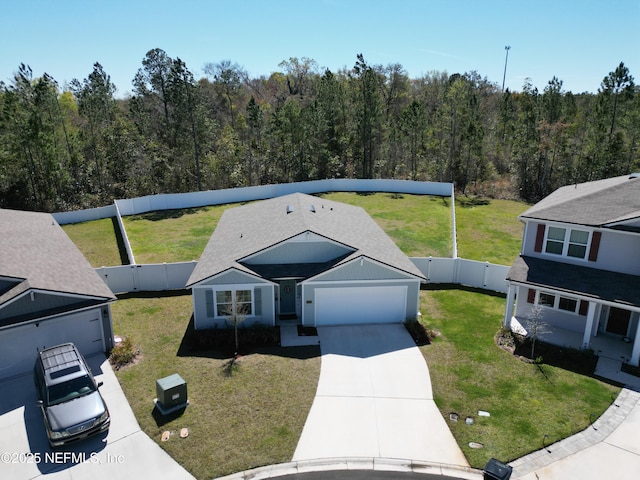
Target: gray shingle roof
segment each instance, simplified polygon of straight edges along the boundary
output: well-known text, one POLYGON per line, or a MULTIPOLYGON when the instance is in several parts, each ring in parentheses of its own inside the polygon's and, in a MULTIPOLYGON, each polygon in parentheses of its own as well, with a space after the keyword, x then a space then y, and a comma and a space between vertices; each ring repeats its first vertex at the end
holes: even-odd
POLYGON ((546 287, 570 293, 580 294, 602 300, 624 304, 640 306, 640 277, 633 275, 625 274, 587 267, 526 256, 521 256, 515 261, 507 275, 507 280, 539 287, 546 287))
POLYGON ((605 226, 609 224, 640 218, 640 177, 626 175, 612 178, 562 187, 557 190, 524 212, 520 217, 535 219, 564 222, 592 226, 605 226))
POLYGON ((187 283, 188 287, 227 270, 233 268, 253 274, 260 275, 238 261, 250 255, 263 250, 307 231, 320 235, 354 249, 353 253, 341 259, 338 265, 360 256, 368 257, 422 279, 423 275, 417 268, 362 208, 299 193, 295 193, 229 209, 224 212, 197 265, 187 283))
POLYGON ((15 286, 4 292, 0 297, 0 305, 26 291, 33 289, 84 296, 108 300, 115 299, 114 295, 91 266, 82 254, 50 214, 0 209, 0 277, 8 277, 15 280, 15 286))

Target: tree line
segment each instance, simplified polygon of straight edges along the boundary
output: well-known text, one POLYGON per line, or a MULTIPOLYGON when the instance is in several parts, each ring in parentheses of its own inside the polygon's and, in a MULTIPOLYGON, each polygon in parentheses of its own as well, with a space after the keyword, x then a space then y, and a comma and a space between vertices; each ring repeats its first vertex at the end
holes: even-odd
POLYGON ((159 48, 148 51, 132 81, 132 95, 117 99, 115 87, 99 62, 86 78, 61 86, 48 74, 34 78, 31 68, 23 63, 8 84, 0 83, 0 207, 55 211, 105 205, 115 198, 329 178, 390 178, 455 182, 460 193, 477 192, 536 201, 563 185, 630 173, 640 167, 640 92, 623 62, 604 77, 596 94, 565 92, 562 80, 553 76, 541 93, 527 79, 520 92, 504 91, 475 71, 462 74, 433 72, 412 80, 400 64, 372 65, 358 54, 353 67, 334 72, 320 69, 314 59, 294 57, 280 63, 278 72, 252 79, 242 67, 228 60, 206 64, 198 80, 180 58, 172 58, 159 48))

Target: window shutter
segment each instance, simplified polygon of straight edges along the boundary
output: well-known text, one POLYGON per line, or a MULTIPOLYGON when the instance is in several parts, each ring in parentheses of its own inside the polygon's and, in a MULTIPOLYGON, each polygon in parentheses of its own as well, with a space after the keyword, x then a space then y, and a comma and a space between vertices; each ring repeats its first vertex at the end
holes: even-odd
POLYGON ((533 304, 535 301, 535 295, 536 291, 533 289, 528 289, 527 302, 531 304, 533 304))
POLYGON ((545 225, 543 224, 538 224, 537 227, 536 241, 535 242, 534 251, 538 253, 542 252, 545 230, 545 225))
POLYGON ((209 289, 206 289, 205 292, 206 315, 209 318, 214 318, 214 310, 213 291, 209 289))
POLYGON ((579 314, 585 316, 587 315, 589 306, 589 302, 581 299, 579 309, 579 314))
POLYGON ((594 262, 597 260, 600 242, 601 240, 601 232, 595 231, 592 235, 592 239, 589 253, 588 260, 594 262))

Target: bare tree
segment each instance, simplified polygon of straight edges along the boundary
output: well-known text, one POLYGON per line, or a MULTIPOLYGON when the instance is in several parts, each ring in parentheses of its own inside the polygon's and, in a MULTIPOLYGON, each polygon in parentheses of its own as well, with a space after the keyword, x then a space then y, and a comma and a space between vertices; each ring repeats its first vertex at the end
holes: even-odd
POLYGON ((535 360, 535 346, 536 342, 540 336, 547 333, 551 333, 549 326, 543 319, 544 311, 540 305, 535 305, 532 310, 526 321, 526 325, 528 336, 531 340, 531 358, 535 360))

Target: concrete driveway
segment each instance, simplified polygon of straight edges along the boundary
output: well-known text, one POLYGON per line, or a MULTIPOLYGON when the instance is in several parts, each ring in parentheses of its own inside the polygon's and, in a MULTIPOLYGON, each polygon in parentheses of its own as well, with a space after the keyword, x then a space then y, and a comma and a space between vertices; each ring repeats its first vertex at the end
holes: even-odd
MULTIPOLYGON (((98 480, 120 478, 153 478, 194 479, 191 475, 179 465, 141 430, 121 388, 104 354, 86 358, 97 380, 105 383, 100 389, 111 414, 111 425, 108 432, 67 447, 52 451, 48 444, 40 410, 36 405, 36 395, 32 375, 26 375, 0 383, 0 478, 25 479, 45 478, 53 480, 86 479, 98 480)), ((150 411, 153 405, 150 397, 150 411)))
POLYGON ((462 466, 469 465, 434 402, 428 368, 422 355, 403 325, 365 325, 352 326, 318 327, 322 357, 321 370, 317 392, 293 458, 294 461, 338 457, 361 457, 411 459, 420 461, 462 466))

